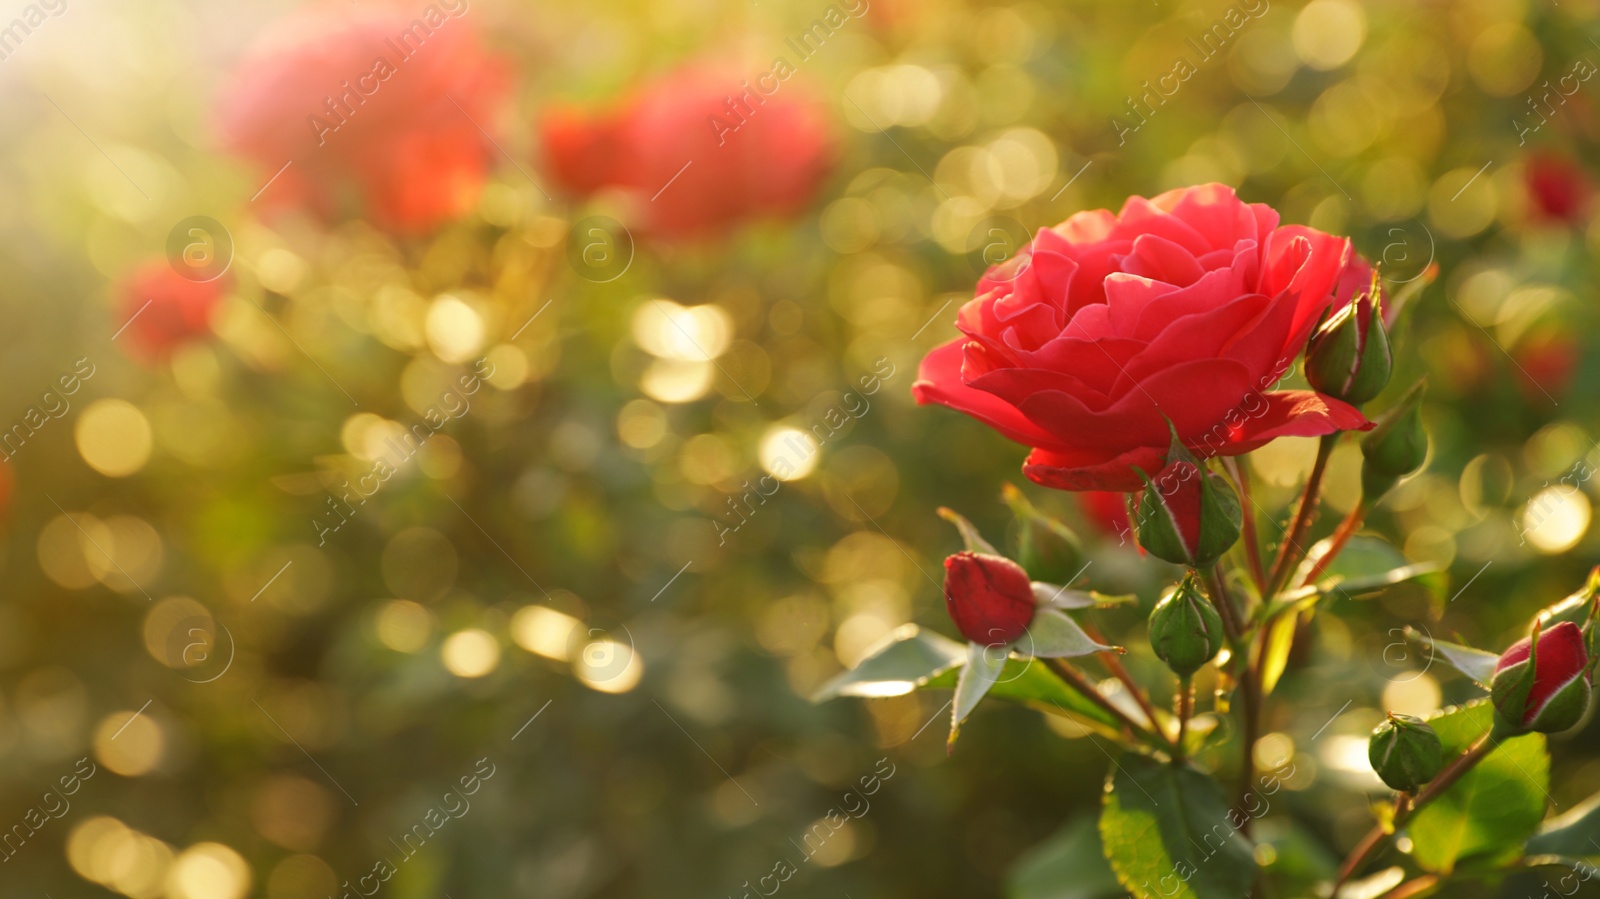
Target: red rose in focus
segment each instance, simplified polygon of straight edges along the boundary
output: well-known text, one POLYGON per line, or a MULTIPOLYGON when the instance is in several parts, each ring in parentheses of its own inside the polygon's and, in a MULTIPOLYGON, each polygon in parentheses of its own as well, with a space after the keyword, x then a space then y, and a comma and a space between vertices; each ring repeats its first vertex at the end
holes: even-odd
POLYGON ((228 282, 226 277, 203 282, 192 281, 175 272, 164 259, 146 263, 127 278, 118 290, 116 327, 125 328, 118 338, 132 343, 134 349, 132 354, 149 360, 167 359, 181 344, 207 337, 211 332, 209 319, 228 282))
POLYGON ((1278 226, 1278 214, 1265 204, 1244 204, 1228 186, 1212 184, 1168 192, 1150 200, 1131 197, 1117 216, 1105 210, 1078 213, 1054 228, 1039 231, 1029 248, 986 274, 956 320, 964 336, 935 349, 924 359, 912 393, 920 403, 940 403, 969 414, 1032 449, 1023 472, 1038 484, 1059 489, 1134 491, 1142 486, 1136 468, 1152 475, 1163 468, 1172 438, 1165 419, 1171 420, 1182 443, 1201 457, 1245 453, 1280 436, 1314 436, 1372 425, 1357 409, 1312 391, 1266 391, 1290 368, 1324 311, 1370 283, 1370 267, 1353 252, 1348 241, 1301 226, 1278 226))
POLYGON ((1011 643, 1023 634, 1034 617, 1036 605, 1028 575, 1019 565, 1002 557, 961 551, 946 558, 944 590, 948 612, 961 634, 970 641, 987 646, 997 646, 1011 643))
POLYGON ((669 237, 692 237, 716 233, 749 219, 793 216, 810 202, 835 160, 834 143, 823 105, 791 78, 782 80, 768 71, 755 78, 723 68, 687 67, 648 83, 617 108, 605 111, 559 108, 545 113, 539 128, 548 173, 569 192, 582 197, 608 187, 631 194, 645 230, 669 237))
POLYGON ((463 0, 442 6, 324 5, 293 16, 249 54, 235 73, 234 86, 220 96, 217 118, 223 143, 259 165, 263 204, 306 206, 326 220, 362 213, 383 227, 402 232, 424 231, 473 208, 495 149, 478 125, 489 126, 507 85, 502 64, 484 52, 463 0))
POLYGON ((1567 224, 1576 224, 1584 218, 1591 192, 1588 178, 1580 167, 1564 157, 1544 153, 1533 156, 1524 169, 1524 183, 1536 218, 1567 224))

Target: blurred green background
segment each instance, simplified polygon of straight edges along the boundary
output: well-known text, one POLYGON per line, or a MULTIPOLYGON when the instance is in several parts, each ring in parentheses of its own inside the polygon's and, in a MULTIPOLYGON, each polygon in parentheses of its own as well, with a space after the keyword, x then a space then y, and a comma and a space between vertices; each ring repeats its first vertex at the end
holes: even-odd
MULTIPOLYGON (((2 422, 19 422, 82 359, 94 373, 8 460, 0 628, 0 826, 34 832, 0 853, 0 894, 208 898, 340 896, 481 764, 479 790, 381 889, 396 898, 741 896, 867 775, 895 772, 782 889, 819 897, 1078 896, 1007 883, 1033 847, 1096 806, 1107 756, 1069 723, 998 703, 983 707, 947 758, 941 692, 812 706, 808 694, 906 621, 944 630, 938 560, 959 542, 933 509, 951 505, 998 539, 1008 521, 998 491, 1009 480, 1078 529, 1094 546, 1086 583, 1152 600, 1168 574, 1095 525, 1074 497, 1024 484, 1020 448, 958 414, 909 401, 920 355, 954 335, 954 308, 970 296, 992 228, 1015 237, 1083 210, 1215 179, 1299 222, 1351 237, 1397 290, 1436 263, 1440 273, 1406 313, 1391 396, 1426 374, 1432 460, 1371 518, 1412 559, 1450 565, 1449 601, 1406 589, 1323 616, 1282 689, 1261 764, 1297 766, 1280 810, 1328 854, 1347 848, 1369 824, 1364 736, 1385 708, 1429 710, 1473 691, 1396 641, 1402 624, 1499 648, 1541 607, 1576 588, 1597 556, 1591 521, 1600 351, 1591 258, 1600 246, 1587 173, 1600 161, 1599 81, 1558 79, 1600 65, 1600 3, 1038 3, 872 0, 793 76, 826 103, 839 149, 833 172, 803 214, 688 243, 640 239, 626 272, 600 284, 570 259, 577 221, 598 214, 628 224, 621 206, 548 197, 534 123, 550 103, 603 103, 692 57, 760 73, 827 5, 726 0, 539 4, 475 0, 467 19, 513 67, 512 100, 487 127, 504 148, 472 213, 423 236, 394 237, 356 219, 330 225, 253 215, 262 173, 220 149, 211 122, 234 59, 291 4, 64 1, 0 58, 2 422), (115 286, 195 214, 221 221, 235 245, 229 285, 201 338, 156 363, 129 355, 115 286), (479 358, 495 372, 407 468, 319 547, 329 492, 366 472, 388 437, 420 420, 479 358), (806 439, 814 449, 736 533, 728 502, 806 439), (95 767, 63 811, 39 798, 86 757, 95 767), (1182 56, 1196 69, 1161 106, 1141 98, 1182 56), (1231 15, 1245 22, 1212 59, 1193 44, 1231 15)), ((1283 440, 1253 455, 1259 502, 1282 518, 1315 443, 1283 440)), ((1554 799, 1563 809, 1600 788, 1592 729, 1555 747, 1554 799)), ((1335 455, 1327 498, 1342 513, 1357 493, 1354 447, 1335 455)), ((1116 620, 1134 672, 1160 677, 1131 609, 1116 620)), ((1315 848, 1281 855, 1325 866, 1315 848)), ((1526 895, 1516 882, 1482 894, 1526 895)))

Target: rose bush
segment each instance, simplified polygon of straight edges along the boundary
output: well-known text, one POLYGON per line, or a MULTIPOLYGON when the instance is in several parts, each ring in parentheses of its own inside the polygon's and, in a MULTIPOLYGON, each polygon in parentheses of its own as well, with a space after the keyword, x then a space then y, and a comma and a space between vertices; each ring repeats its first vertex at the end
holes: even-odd
POLYGON ((1032 449, 1023 472, 1036 483, 1060 489, 1133 491, 1142 487, 1137 469, 1154 476, 1167 463, 1170 418, 1182 443, 1202 457, 1241 454, 1283 436, 1315 436, 1372 426, 1355 407, 1309 390, 1267 391, 1286 373, 1324 313, 1371 284, 1371 267, 1343 240, 1304 226, 1280 226, 1278 213, 1264 204, 1246 204, 1226 185, 1210 184, 1127 201, 1119 214, 1098 210, 1078 213, 1054 228, 1041 230, 1027 249, 987 273, 957 317, 962 336, 933 350, 924 360, 912 393, 920 403, 939 403, 966 413, 1032 449))

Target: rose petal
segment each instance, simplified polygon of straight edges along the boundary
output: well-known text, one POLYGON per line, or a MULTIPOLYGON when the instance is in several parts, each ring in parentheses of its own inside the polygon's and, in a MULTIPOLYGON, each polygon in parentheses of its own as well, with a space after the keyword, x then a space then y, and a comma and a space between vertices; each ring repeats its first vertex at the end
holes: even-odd
POLYGON ((917 380, 912 386, 912 395, 919 404, 941 404, 979 419, 1005 436, 1025 446, 1061 448, 1062 444, 1050 434, 1034 425, 1013 406, 992 394, 969 387, 962 381, 961 372, 964 339, 957 339, 934 349, 922 360, 917 380))

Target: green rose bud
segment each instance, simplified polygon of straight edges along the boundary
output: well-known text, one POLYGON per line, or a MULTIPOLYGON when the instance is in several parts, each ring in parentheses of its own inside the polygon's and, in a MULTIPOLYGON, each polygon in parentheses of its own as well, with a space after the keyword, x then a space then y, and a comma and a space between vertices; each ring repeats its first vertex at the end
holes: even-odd
POLYGON ((1426 459, 1428 440, 1420 418, 1420 403, 1426 382, 1418 382, 1397 404, 1381 417, 1375 428, 1363 437, 1360 445, 1364 460, 1362 475, 1363 496, 1367 502, 1374 502, 1394 486, 1400 478, 1418 469, 1426 459))
POLYGON ((1153 610, 1149 620, 1150 640, 1155 653, 1177 676, 1187 678, 1216 656, 1225 643, 1223 624, 1217 611, 1196 588, 1192 572, 1177 586, 1166 593, 1153 610))
POLYGON ((1017 520, 1016 544, 1014 556, 1033 580, 1066 586, 1081 573, 1083 551, 1079 539, 1073 531, 1058 521, 1038 511, 1014 485, 1006 484, 1003 493, 1004 499, 1011 508, 1017 520))
POLYGON ((1210 566, 1239 539, 1242 523, 1239 499, 1232 486, 1219 476, 1207 471, 1177 439, 1174 433, 1166 467, 1153 480, 1136 468, 1146 487, 1130 516, 1140 544, 1150 554, 1169 562, 1195 567, 1210 566))
POLYGON ((1369 763, 1384 783, 1396 791, 1413 792, 1437 776, 1444 764, 1442 745, 1437 733, 1424 721, 1416 717, 1392 713, 1374 730, 1369 743, 1369 763))
POLYGON ((1382 319, 1378 274, 1374 272, 1371 290, 1356 297, 1319 327, 1308 343, 1304 367, 1305 374, 1312 387, 1319 392, 1358 406, 1376 397, 1388 383, 1392 369, 1392 355, 1389 340, 1382 319))

